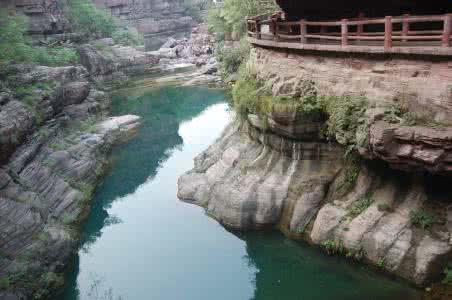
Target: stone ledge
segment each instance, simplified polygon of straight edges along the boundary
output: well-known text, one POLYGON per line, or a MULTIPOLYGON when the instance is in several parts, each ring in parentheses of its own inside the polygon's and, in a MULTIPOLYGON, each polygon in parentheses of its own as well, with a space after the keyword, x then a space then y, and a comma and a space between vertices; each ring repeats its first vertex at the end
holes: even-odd
POLYGON ((248 37, 248 41, 253 45, 277 48, 294 49, 300 50, 334 52, 351 53, 372 54, 399 54, 410 55, 433 56, 441 56, 452 57, 452 47, 425 47, 421 46, 417 47, 393 47, 389 50, 384 49, 383 47, 369 46, 352 46, 342 47, 339 45, 304 44, 291 42, 278 42, 270 40, 265 40, 248 37))

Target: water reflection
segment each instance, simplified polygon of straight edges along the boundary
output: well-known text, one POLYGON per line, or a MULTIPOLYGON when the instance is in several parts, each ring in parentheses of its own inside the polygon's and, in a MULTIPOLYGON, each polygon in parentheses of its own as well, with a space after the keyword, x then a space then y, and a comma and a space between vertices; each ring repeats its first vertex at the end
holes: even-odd
POLYGON ((74 300, 96 299, 92 291, 94 284, 98 297, 121 296, 126 300, 157 299, 221 300, 326 299, 415 299, 416 291, 406 286, 369 271, 354 267, 340 259, 325 256, 315 249, 287 239, 277 232, 267 232, 242 234, 229 232, 216 222, 203 215, 203 209, 177 201, 176 184, 178 176, 192 167, 194 157, 211 144, 230 119, 226 107, 223 92, 204 88, 165 87, 151 90, 138 90, 115 96, 113 105, 115 114, 133 113, 143 117, 143 125, 137 138, 115 150, 113 154, 115 163, 110 173, 96 192, 91 214, 84 228, 82 248, 74 262, 75 268, 68 278, 69 284, 63 295, 57 299, 74 300))
POLYGON ((339 300, 360 300, 364 299, 387 300, 405 300, 420 299, 420 295, 417 290, 413 289, 401 282, 391 280, 382 276, 377 276, 375 272, 362 265, 349 266, 354 263, 341 257, 331 257, 321 252, 317 248, 285 238, 278 232, 256 232, 252 233, 234 233, 238 237, 245 241, 248 261, 250 265, 256 269, 254 300, 294 299, 339 300))
MULTIPOLYGON (((103 182, 108 182, 108 188, 103 188, 101 183, 97 190, 91 209, 90 216, 84 226, 81 244, 81 251, 87 254, 91 245, 102 236, 102 229, 108 226, 122 223, 121 218, 108 212, 113 202, 123 199, 126 195, 134 193, 139 186, 153 179, 160 167, 171 155, 173 151, 182 148, 183 140, 179 133, 179 129, 181 124, 194 118, 210 106, 217 103, 224 102, 224 95, 222 91, 212 89, 189 87, 183 89, 169 86, 163 88, 127 90, 113 94, 112 115, 120 115, 125 113, 138 115, 142 117, 142 124, 139 135, 126 144, 115 148, 111 156, 113 172, 111 172, 104 178, 103 182)), ((67 279, 69 288, 65 293, 64 299, 79 299, 79 292, 77 288, 77 277, 79 273, 80 261, 78 254, 73 261, 74 269, 67 279)))

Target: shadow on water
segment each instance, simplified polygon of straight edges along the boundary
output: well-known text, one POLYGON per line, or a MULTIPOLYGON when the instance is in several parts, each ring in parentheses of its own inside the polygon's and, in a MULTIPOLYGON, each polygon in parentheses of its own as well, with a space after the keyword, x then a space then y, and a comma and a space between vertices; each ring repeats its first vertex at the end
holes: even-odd
MULTIPOLYGON (((103 181, 108 181, 108 188, 102 188, 102 182, 96 190, 89 217, 83 227, 81 245, 81 251, 88 251, 89 247, 102 235, 102 229, 107 226, 120 223, 120 219, 114 215, 110 215, 107 211, 113 202, 122 198, 126 195, 134 192, 138 187, 154 177, 163 163, 170 157, 173 150, 183 146, 183 140, 179 133, 179 128, 182 123, 190 120, 198 115, 208 107, 217 103, 224 102, 224 93, 219 90, 194 87, 183 88, 170 86, 157 88, 120 92, 112 96, 112 115, 135 114, 142 117, 140 130, 139 134, 126 144, 116 147, 111 154, 111 160, 114 171, 109 173, 103 181)), ((76 281, 79 270, 79 256, 77 255, 72 262, 74 269, 67 279, 68 287, 77 287, 76 281)), ((78 292, 66 293, 65 299, 78 299, 78 292)))
POLYGON ((353 262, 342 257, 334 256, 329 256, 318 249, 303 242, 298 242, 287 238, 277 231, 251 232, 243 233, 230 231, 236 236, 246 242, 247 259, 250 266, 256 270, 254 283, 255 287, 253 300, 298 299, 308 299, 325 300, 329 299, 340 300, 411 300, 420 299, 420 293, 403 282, 378 275, 367 266, 353 262))
POLYGON ((288 299, 343 300, 373 299, 378 300, 410 300, 419 299, 417 290, 403 283, 395 281, 360 266, 351 266, 349 261, 341 258, 326 256, 315 248, 288 239, 278 232, 271 231, 250 233, 227 232, 222 226, 202 215, 202 209, 176 201, 176 184, 178 176, 191 167, 193 158, 210 144, 229 120, 225 105, 214 105, 224 102, 224 92, 205 88, 168 87, 128 91, 126 95, 118 93, 113 99, 113 114, 136 114, 142 117, 142 126, 137 137, 128 143, 116 148, 112 154, 113 168, 96 191, 90 216, 83 229, 82 246, 78 256, 74 260, 74 269, 67 277, 68 286, 59 299, 71 300, 102 299, 116 299, 103 294, 97 297, 89 297, 92 282, 100 285, 102 278, 90 278, 91 272, 98 272, 106 280, 105 284, 124 299, 214 300, 284 300, 288 299))

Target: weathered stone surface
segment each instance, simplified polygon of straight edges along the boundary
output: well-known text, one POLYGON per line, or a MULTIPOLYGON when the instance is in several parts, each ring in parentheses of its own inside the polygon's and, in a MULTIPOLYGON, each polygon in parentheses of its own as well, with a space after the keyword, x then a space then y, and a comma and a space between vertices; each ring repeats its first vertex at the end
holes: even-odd
POLYGON ((31 83, 40 82, 47 82, 56 81, 62 84, 74 81, 84 79, 88 74, 87 70, 81 66, 50 67, 42 66, 37 66, 27 70, 28 69, 16 71, 20 74, 20 79, 21 83, 27 84, 31 83))
MULTIPOLYGON (((120 18, 146 36, 146 48, 149 50, 156 50, 172 36, 179 38, 183 37, 189 34, 191 27, 197 23, 190 17, 182 1, 176 0, 166 0, 152 1, 142 0, 128 1, 106 0, 92 0, 96 5, 109 11, 115 16, 120 18)), ((36 35, 51 35, 55 37, 62 35, 67 37, 72 29, 70 24, 64 14, 64 3, 57 0, 23 0, 12 2, 10 6, 3 0, 0 4, 0 6, 6 5, 8 8, 24 14, 29 18, 29 33, 36 35)))
POLYGON ((173 65, 188 64, 192 64, 198 66, 206 66, 202 73, 207 74, 214 74, 217 70, 217 61, 212 57, 214 46, 214 40, 212 36, 208 31, 206 25, 200 25, 193 28, 189 39, 178 39, 180 40, 169 39, 167 44, 164 44, 159 50, 148 52, 162 59, 161 62, 167 61, 173 65))
POLYGON ((17 146, 22 143, 34 124, 34 116, 24 104, 18 101, 13 100, 0 107, 0 162, 4 161, 10 156, 17 146))
POLYGON ((77 49, 80 56, 80 60, 81 64, 85 67, 91 75, 104 75, 113 73, 118 68, 111 59, 107 58, 99 51, 91 45, 86 44, 81 46, 77 49))
MULTIPOLYGON (((16 274, 27 273, 39 280, 42 274, 49 271, 61 273, 76 249, 77 243, 68 226, 83 217, 90 199, 92 190, 105 167, 106 155, 113 144, 123 141, 135 134, 139 125, 139 117, 131 115, 107 119, 86 132, 82 132, 78 123, 108 107, 109 101, 102 92, 96 91, 86 79, 88 73, 84 67, 65 67, 61 68, 16 66, 18 79, 25 84, 39 83, 48 85, 45 96, 41 91, 33 91, 35 106, 30 108, 15 99, 9 99, 0 105, 0 155, 2 160, 0 170, 0 253, 0 277, 12 273, 16 274), (39 123, 35 121, 34 112, 45 111, 46 113, 39 123), (23 255, 27 255, 28 264, 20 263, 23 255)), ((33 290, 0 292, 0 298, 11 297, 18 299, 29 299, 33 290)))
POLYGON ((119 68, 123 68, 131 66, 139 66, 154 65, 158 63, 159 59, 155 56, 148 52, 140 51, 132 47, 114 46, 112 49, 112 53, 116 59, 119 63, 119 68))
POLYGON ((312 230, 310 236, 311 240, 316 244, 320 244, 328 240, 334 240, 334 232, 337 228, 347 213, 344 209, 328 204, 323 207, 319 211, 312 230))
POLYGON ((91 86, 89 82, 83 81, 73 82, 64 85, 58 88, 56 92, 56 110, 60 110, 65 106, 76 104, 79 104, 85 100, 88 96, 91 90, 91 86))
POLYGON ((452 73, 447 61, 419 60, 413 60, 390 57, 377 58, 340 56, 322 56, 310 53, 291 53, 257 47, 252 50, 250 62, 257 72, 257 76, 268 84, 275 95, 294 95, 299 94, 304 82, 310 82, 314 83, 320 95, 331 96, 341 96, 345 95, 364 96, 377 103, 396 102, 406 107, 411 111, 432 118, 437 121, 452 124, 452 107, 451 103, 452 73), (413 73, 419 74, 413 77, 413 73))
MULTIPOLYGON (((180 199, 205 207, 208 213, 227 226, 242 230, 256 229, 266 226, 275 226, 295 237, 301 237, 319 245, 327 241, 340 241, 345 248, 365 254, 367 260, 418 284, 424 284, 440 274, 446 256, 451 254, 450 237, 452 227, 439 224, 433 226, 430 232, 416 227, 410 222, 410 212, 420 209, 426 203, 438 206, 438 211, 445 210, 438 201, 438 193, 426 189, 423 177, 415 174, 402 176, 387 168, 383 173, 364 165, 354 186, 344 191, 342 187, 347 170, 340 158, 343 154, 341 148, 321 141, 316 142, 285 138, 261 127, 260 120, 254 116, 249 116, 247 121, 241 124, 237 121, 229 126, 219 140, 196 158, 194 169, 179 178, 178 185, 178 195, 180 199), (368 206, 358 210, 354 207, 361 204, 364 198, 370 198, 368 206), (313 155, 312 149, 318 149, 317 155, 313 155)), ((409 138, 417 135, 404 133, 399 135, 409 138)), ((281 118, 282 123, 291 119, 281 118)))
POLYGON ((436 129, 417 126, 406 127, 396 124, 392 124, 382 121, 377 121, 370 126, 369 131, 369 146, 368 153, 363 154, 367 157, 372 157, 384 160, 388 162, 395 168, 405 170, 427 170, 433 173, 448 173, 452 171, 452 163, 449 158, 452 157, 452 129, 449 127, 436 129))

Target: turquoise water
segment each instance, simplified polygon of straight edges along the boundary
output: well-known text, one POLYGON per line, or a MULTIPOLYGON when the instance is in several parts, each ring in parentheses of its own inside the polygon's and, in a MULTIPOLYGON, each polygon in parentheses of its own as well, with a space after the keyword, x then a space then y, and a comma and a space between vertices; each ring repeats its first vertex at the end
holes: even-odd
POLYGON ((91 214, 83 230, 83 243, 74 262, 74 270, 68 277, 68 287, 58 299, 72 300, 79 299, 162 299, 219 300, 336 299, 418 299, 418 292, 405 284, 398 282, 337 257, 326 256, 315 248, 289 240, 277 232, 267 232, 240 234, 228 231, 204 214, 201 208, 181 202, 176 198, 178 177, 193 166, 193 158, 216 140, 231 117, 223 91, 197 87, 163 87, 150 89, 136 89, 114 96, 113 114, 138 114, 144 119, 138 136, 127 144, 116 148, 112 155, 113 167, 96 193, 91 214))

